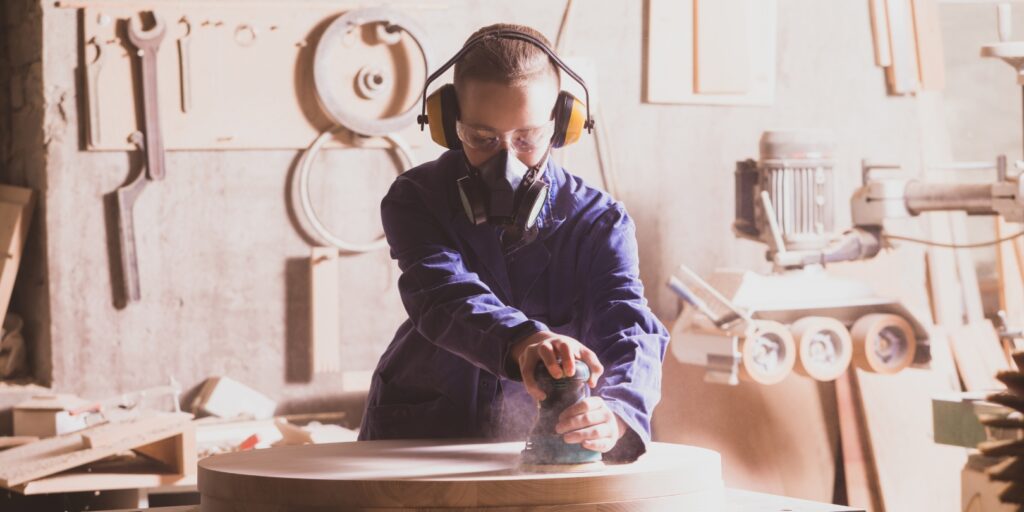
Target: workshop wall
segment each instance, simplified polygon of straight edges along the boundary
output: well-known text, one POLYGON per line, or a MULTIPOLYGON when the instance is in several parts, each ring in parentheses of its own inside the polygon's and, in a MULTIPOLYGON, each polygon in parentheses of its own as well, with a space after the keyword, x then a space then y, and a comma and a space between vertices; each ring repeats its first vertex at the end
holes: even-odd
MULTIPOLYGON (((345 407, 358 411, 359 395, 346 393, 337 377, 308 372, 309 243, 298 230, 288 202, 288 183, 298 159, 297 151, 179 151, 166 154, 167 179, 148 186, 134 210, 143 301, 122 307, 116 292, 112 193, 125 182, 138 159, 123 152, 84 152, 78 12, 46 2, 6 0, 3 17, 5 50, 0 67, 10 72, 1 107, 0 161, 4 180, 38 189, 42 195, 11 308, 27 317, 35 377, 54 388, 93 397, 162 384, 173 377, 189 389, 210 375, 227 374, 281 401, 283 411, 345 407)), ((732 237, 734 161, 757 156, 758 140, 763 130, 826 129, 835 134, 841 198, 859 182, 860 158, 919 164, 919 100, 886 95, 884 71, 874 64, 868 2, 779 1, 776 99, 771 107, 723 107, 642 103, 645 2, 577 1, 562 56, 591 59, 597 74, 590 78, 604 109, 597 127, 608 132, 620 194, 638 226, 642 274, 653 311, 668 325, 675 319, 680 304, 663 283, 681 261, 703 275, 720 266, 765 269, 762 246, 732 237)), ((955 122, 956 156, 984 158, 1019 147, 1020 134, 1008 110, 1020 109, 1008 67, 1000 62, 977 63, 977 43, 995 37, 991 15, 964 16, 960 7, 942 7, 947 52, 962 54, 946 72, 955 100, 945 110, 955 122), (973 86, 971 75, 957 75, 956 66, 991 69, 991 92, 973 86), (989 119, 1008 123, 1000 130, 989 119)), ((405 315, 396 290, 398 270, 385 252, 343 257, 341 311, 345 371, 369 371, 405 315)), ((316 167, 317 206, 332 228, 350 238, 367 240, 379 233, 378 203, 396 171, 389 154, 371 148, 323 152, 316 167)), ((479 26, 500 21, 529 24, 555 39, 564 4, 538 0, 500 3, 450 0, 440 8, 412 8, 408 2, 384 3, 407 11, 427 28, 436 59, 448 57, 479 26)), ((753 392, 747 388, 712 388, 700 381, 704 370, 682 365, 667 357, 665 368, 665 398, 655 425, 659 439, 717 447, 714 432, 737 418, 711 414, 715 405, 753 392)), ((588 138, 559 155, 572 171, 599 185, 593 141, 588 138)), ((829 501, 831 489, 793 483, 799 475, 779 484, 790 495, 829 501)), ((773 490, 733 475, 747 469, 725 464, 727 482, 755 490, 773 490)), ((834 433, 827 429, 808 432, 808 446, 834 446, 834 433)), ((785 394, 815 395, 818 387, 810 381, 785 385, 785 394)), ((423 161, 441 153, 423 135, 415 153, 423 161)), ((848 224, 848 214, 841 209, 837 225, 848 224)))
MULTIPOLYGON (((4 183, 26 187, 41 191, 46 189, 46 148, 50 141, 45 138, 44 123, 48 119, 62 119, 63 113, 57 109, 49 113, 43 85, 43 11, 40 3, 32 0, 9 0, 0 9, 0 120, 0 171, 4 183)), ((46 249, 47 228, 45 223, 36 221, 31 227, 10 308, 23 316, 26 325, 24 331, 32 340, 32 366, 36 375, 49 376, 51 372, 48 290, 45 277, 47 272, 46 249)), ((45 216, 45 200, 37 203, 36 216, 40 219, 45 216)))

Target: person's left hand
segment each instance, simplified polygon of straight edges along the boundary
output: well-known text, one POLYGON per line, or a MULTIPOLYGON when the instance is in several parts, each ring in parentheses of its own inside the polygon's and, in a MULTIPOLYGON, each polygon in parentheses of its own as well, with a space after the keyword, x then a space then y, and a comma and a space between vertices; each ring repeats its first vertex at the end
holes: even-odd
POLYGON ((591 396, 566 408, 559 416, 559 420, 555 428, 556 432, 563 435, 564 443, 581 443, 584 448, 603 453, 612 449, 620 438, 627 432, 628 428, 624 422, 608 408, 604 400, 597 396, 591 396))

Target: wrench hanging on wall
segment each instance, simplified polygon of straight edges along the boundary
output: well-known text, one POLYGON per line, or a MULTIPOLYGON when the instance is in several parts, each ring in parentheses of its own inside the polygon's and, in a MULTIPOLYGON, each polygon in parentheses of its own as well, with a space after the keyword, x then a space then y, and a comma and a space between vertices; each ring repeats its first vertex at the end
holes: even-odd
POLYGON ((132 17, 128 24, 129 41, 136 47, 139 58, 142 78, 143 116, 142 132, 134 132, 131 138, 137 147, 145 153, 145 171, 117 190, 118 230, 118 239, 123 290, 126 302, 138 302, 141 298, 134 230, 133 206, 148 181, 163 179, 165 173, 163 143, 160 128, 157 89, 157 52, 166 30, 163 20, 153 12, 154 27, 144 30, 139 16, 132 17))
POLYGON ((184 16, 177 22, 185 28, 185 32, 177 41, 179 57, 179 67, 181 98, 181 111, 186 114, 191 110, 192 106, 191 56, 190 43, 192 35, 192 23, 187 16, 184 16))
POLYGON ((128 30, 129 40, 138 50, 137 54, 141 60, 144 111, 143 118, 143 130, 145 137, 146 173, 149 180, 162 180, 165 174, 163 141, 160 131, 158 94, 157 89, 157 53, 166 31, 166 26, 159 16, 153 13, 155 24, 151 29, 143 30, 140 17, 132 17, 129 21, 128 30))

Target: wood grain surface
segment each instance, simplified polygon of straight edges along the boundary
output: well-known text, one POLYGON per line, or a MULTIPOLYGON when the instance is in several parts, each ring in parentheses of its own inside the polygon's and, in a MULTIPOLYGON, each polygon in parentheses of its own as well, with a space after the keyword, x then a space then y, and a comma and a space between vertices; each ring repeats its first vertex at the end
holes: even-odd
POLYGON ((284 447, 220 455, 205 459, 199 463, 198 485, 204 512, 231 510, 309 510, 332 509, 473 508, 486 507, 540 509, 551 507, 581 506, 594 510, 643 510, 667 506, 706 507, 721 499, 722 482, 720 456, 711 450, 664 443, 653 443, 648 453, 632 464, 607 464, 602 470, 586 473, 524 473, 516 468, 524 442, 494 443, 460 440, 414 440, 410 441, 377 441, 284 447))

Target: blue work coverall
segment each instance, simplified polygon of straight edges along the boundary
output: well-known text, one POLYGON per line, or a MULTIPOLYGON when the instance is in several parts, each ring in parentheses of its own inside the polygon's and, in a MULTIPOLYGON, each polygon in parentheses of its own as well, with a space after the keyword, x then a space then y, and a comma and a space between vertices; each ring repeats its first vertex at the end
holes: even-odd
POLYGON ((661 370, 669 334, 648 307, 639 276, 635 226, 622 205, 549 160, 543 174, 551 188, 538 220, 538 239, 506 254, 499 239, 500 227, 488 224, 476 226, 466 220, 455 181, 467 173, 463 152, 454 150, 397 177, 381 204, 383 225, 390 248, 402 271, 398 285, 409 319, 401 325, 374 372, 359 439, 456 438, 525 439, 536 416, 536 403, 525 391, 518 368, 508 355, 513 344, 542 329, 576 338, 596 353, 606 369, 594 391, 631 429, 605 458, 631 460, 643 453, 650 439, 651 415, 660 398, 661 370))

